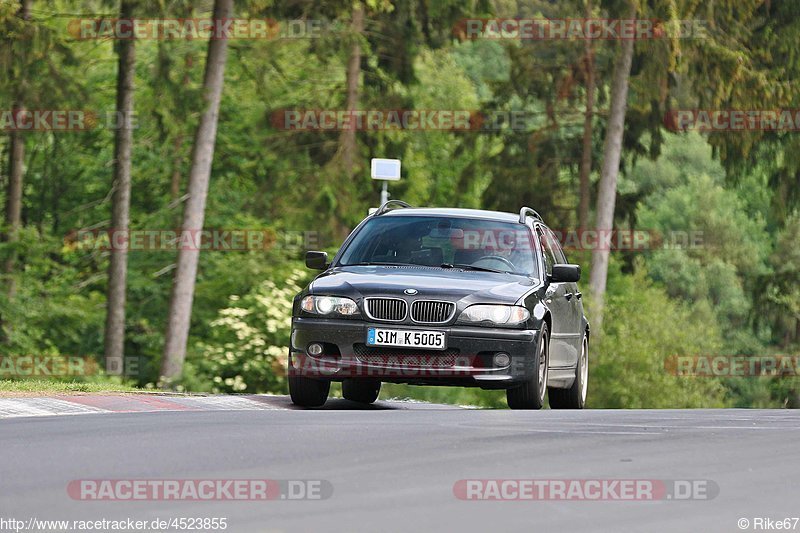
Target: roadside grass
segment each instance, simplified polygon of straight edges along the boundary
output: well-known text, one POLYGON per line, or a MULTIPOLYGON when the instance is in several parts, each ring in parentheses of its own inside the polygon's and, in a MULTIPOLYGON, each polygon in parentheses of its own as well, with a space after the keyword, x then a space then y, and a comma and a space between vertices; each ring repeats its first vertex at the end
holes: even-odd
POLYGON ((18 380, 0 380, 0 396, 25 395, 46 393, 50 394, 59 393, 89 393, 112 392, 129 392, 139 390, 134 387, 123 384, 118 380, 106 379, 99 379, 91 381, 65 381, 38 379, 20 379, 18 380))

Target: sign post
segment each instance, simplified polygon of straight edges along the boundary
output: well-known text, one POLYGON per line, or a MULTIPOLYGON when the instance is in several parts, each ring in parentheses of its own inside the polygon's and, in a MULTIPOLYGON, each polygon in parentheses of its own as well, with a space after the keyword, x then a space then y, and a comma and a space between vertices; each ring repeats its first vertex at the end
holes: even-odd
POLYGON ((401 172, 401 161, 398 159, 387 159, 373 158, 371 161, 371 179, 382 180, 382 187, 380 201, 380 205, 384 204, 389 200, 388 181, 399 181, 401 172))

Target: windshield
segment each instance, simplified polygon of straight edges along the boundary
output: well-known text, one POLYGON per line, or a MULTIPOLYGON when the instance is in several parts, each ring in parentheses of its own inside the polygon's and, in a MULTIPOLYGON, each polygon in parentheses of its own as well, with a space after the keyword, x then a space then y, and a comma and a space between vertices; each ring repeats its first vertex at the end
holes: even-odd
POLYGON ((533 249, 530 230, 522 224, 467 218, 452 218, 436 216, 390 216, 373 218, 362 226, 342 255, 337 266, 349 266, 363 264, 414 265, 448 268, 468 268, 478 270, 494 271, 539 278, 533 249))

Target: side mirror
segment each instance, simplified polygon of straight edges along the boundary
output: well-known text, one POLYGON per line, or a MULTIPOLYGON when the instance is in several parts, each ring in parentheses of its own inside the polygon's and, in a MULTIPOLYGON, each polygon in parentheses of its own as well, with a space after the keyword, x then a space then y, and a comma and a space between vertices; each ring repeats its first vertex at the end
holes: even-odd
POLYGON ((305 257, 305 264, 307 268, 319 270, 325 270, 328 266, 328 256, 327 252, 319 251, 307 251, 305 257))
POLYGON ((553 266, 552 273, 549 279, 553 282, 576 282, 580 280, 581 274, 580 265, 574 264, 557 264, 553 266))

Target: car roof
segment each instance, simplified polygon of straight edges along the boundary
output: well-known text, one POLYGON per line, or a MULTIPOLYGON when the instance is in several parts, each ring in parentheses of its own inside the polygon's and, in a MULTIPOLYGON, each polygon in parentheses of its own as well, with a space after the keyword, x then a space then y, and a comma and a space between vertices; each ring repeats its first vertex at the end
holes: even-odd
POLYGON ((519 214, 486 210, 459 208, 399 208, 387 211, 379 216, 386 217, 428 216, 447 217, 475 218, 508 222, 519 222, 519 214))

